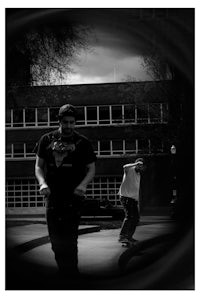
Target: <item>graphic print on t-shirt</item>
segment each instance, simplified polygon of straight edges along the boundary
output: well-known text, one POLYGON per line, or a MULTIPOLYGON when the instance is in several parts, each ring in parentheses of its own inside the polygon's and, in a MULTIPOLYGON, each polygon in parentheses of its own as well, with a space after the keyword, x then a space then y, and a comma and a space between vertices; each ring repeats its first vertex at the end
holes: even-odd
POLYGON ((75 149, 76 148, 74 143, 70 143, 64 142, 61 140, 54 140, 51 144, 50 146, 53 152, 53 154, 55 161, 56 167, 57 167, 61 166, 64 158, 68 156, 68 154, 74 151, 75 149))

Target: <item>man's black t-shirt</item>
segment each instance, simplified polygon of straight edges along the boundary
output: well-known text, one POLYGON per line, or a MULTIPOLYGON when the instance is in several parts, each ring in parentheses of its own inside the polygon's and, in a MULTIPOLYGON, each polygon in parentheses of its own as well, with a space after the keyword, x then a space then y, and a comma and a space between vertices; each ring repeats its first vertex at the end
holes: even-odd
POLYGON ((36 154, 41 158, 45 160, 46 168, 46 179, 47 183, 50 188, 51 192, 50 200, 54 200, 56 204, 66 199, 65 196, 69 197, 73 193, 74 189, 78 186, 85 176, 87 168, 86 166, 91 163, 96 161, 96 156, 94 152, 91 144, 88 139, 84 136, 75 131, 70 138, 65 138, 61 137, 59 130, 57 130, 46 134, 42 136, 37 145, 36 154))

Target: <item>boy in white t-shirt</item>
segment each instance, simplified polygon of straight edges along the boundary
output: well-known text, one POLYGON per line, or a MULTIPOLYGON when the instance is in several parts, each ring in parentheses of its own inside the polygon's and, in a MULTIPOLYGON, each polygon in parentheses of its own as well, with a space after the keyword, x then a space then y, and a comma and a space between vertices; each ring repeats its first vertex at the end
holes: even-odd
POLYGON ((137 225, 139 221, 139 196, 140 184, 141 172, 145 171, 144 161, 142 158, 138 158, 134 163, 127 164, 123 166, 124 172, 123 179, 118 193, 125 212, 125 217, 121 229, 119 238, 119 242, 126 244, 130 246, 134 244, 137 240, 133 239, 132 237, 135 231, 137 225))

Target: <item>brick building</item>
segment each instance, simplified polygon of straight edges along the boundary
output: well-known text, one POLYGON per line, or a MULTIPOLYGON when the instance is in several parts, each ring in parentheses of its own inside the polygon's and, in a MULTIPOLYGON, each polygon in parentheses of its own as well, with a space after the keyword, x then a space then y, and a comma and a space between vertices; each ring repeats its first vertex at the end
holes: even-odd
POLYGON ((35 156, 32 151, 35 144, 42 134, 58 127, 57 116, 58 110, 61 105, 68 103, 75 105, 78 111, 77 131, 85 135, 91 140, 97 156, 96 175, 88 187, 87 194, 88 199, 95 199, 101 201, 107 199, 115 206, 119 206, 120 202, 117 195, 123 172, 122 165, 140 156, 144 157, 147 164, 147 170, 142 178, 141 197, 141 205, 142 211, 149 207, 168 207, 171 199, 170 152, 170 147, 177 139, 177 129, 181 120, 180 100, 175 100, 176 120, 172 117, 174 92, 171 80, 163 82, 145 82, 73 85, 25 87, 15 87, 7 92, 6 109, 6 207, 7 213, 34 212, 44 212, 44 199, 38 192, 38 185, 34 175, 34 168, 35 156))

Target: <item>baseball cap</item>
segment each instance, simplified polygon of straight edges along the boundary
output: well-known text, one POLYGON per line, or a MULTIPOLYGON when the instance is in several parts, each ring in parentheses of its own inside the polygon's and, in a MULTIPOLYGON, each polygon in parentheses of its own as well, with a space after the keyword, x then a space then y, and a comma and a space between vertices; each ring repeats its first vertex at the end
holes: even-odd
POLYGON ((69 104, 66 104, 60 107, 58 117, 61 118, 65 116, 71 116, 76 118, 77 113, 75 107, 73 105, 69 104))

